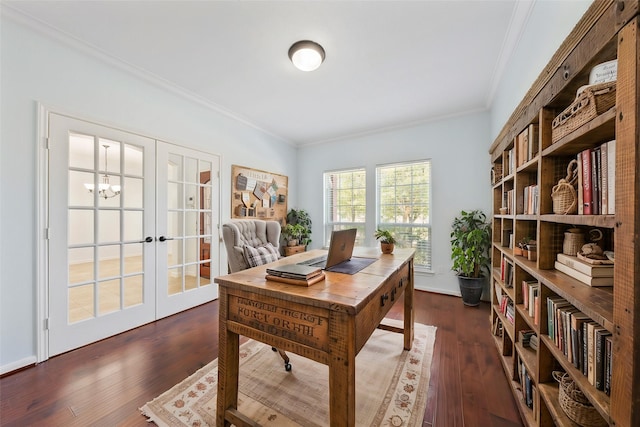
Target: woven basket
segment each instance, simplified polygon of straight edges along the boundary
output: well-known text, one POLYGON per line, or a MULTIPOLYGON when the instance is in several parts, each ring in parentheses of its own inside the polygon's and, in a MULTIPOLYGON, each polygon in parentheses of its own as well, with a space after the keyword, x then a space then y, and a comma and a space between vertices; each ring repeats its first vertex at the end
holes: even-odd
POLYGON ((577 194, 574 186, 577 181, 577 175, 578 167, 577 160, 573 159, 569 164, 567 168, 567 177, 559 180, 558 184, 553 187, 551 195, 553 204, 553 212, 560 215, 573 214, 577 214, 577 194))
POLYGON ((578 231, 574 231, 570 230, 564 233, 563 249, 563 254, 571 256, 576 256, 581 249, 585 242, 584 235, 579 229, 574 229, 578 231))
POLYGON ((561 407, 567 416, 573 421, 583 427, 606 427, 609 425, 591 404, 568 374, 563 372, 553 371, 553 378, 559 383, 559 402, 561 407))
POLYGON ((615 105, 616 99, 616 82, 612 81, 593 85, 584 89, 568 107, 553 120, 552 125, 552 143, 555 143, 563 137, 599 115, 605 112, 615 105))

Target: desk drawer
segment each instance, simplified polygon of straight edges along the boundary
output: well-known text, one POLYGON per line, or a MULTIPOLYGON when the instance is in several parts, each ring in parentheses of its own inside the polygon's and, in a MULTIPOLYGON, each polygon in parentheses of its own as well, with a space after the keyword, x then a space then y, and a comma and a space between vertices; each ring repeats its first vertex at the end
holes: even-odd
POLYGON ((404 295, 405 289, 408 285, 410 280, 409 263, 405 263, 398 271, 391 275, 388 279, 373 296, 362 311, 356 318, 356 347, 358 352, 362 348, 370 336, 394 304, 404 295))

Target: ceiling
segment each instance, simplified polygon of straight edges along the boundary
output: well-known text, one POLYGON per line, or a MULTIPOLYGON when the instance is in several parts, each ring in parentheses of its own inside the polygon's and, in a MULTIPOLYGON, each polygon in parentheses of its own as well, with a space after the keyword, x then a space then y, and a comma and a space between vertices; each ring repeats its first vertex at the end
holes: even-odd
POLYGON ((67 40, 88 46, 89 50, 205 105, 293 144, 300 145, 365 134, 487 109, 491 104, 496 86, 522 31, 535 0, 311 1, 2 1, 9 9, 39 21, 39 25, 64 34, 67 40), (294 42, 305 39, 316 41, 325 48, 325 63, 315 72, 303 72, 295 69, 288 59, 287 51, 294 42))

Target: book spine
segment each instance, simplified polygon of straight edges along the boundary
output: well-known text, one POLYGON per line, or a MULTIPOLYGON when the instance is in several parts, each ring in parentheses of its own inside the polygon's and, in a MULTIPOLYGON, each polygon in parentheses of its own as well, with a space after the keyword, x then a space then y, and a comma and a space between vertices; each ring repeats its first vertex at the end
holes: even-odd
POLYGON ((578 180, 577 185, 578 207, 578 214, 583 216, 584 212, 584 208, 583 187, 583 172, 582 153, 577 153, 577 161, 578 165, 577 176, 578 180))
POLYGON ((615 175, 616 167, 616 141, 612 140, 607 143, 607 147, 608 155, 607 153, 608 163, 608 175, 609 173, 608 182, 608 214, 615 214, 615 183, 616 179, 615 175))
POLYGON ((601 210, 601 214, 605 215, 608 214, 608 154, 607 143, 605 142, 600 146, 601 166, 601 175, 600 179, 601 183, 600 190, 601 210))
POLYGON ((591 149, 585 149, 581 154, 582 160, 583 202, 583 211, 584 215, 592 215, 592 188, 591 181, 592 177, 591 172, 591 149))
POLYGON ((598 184, 598 149, 594 148, 591 152, 591 215, 597 215, 600 213, 599 206, 600 199, 599 195, 598 184))

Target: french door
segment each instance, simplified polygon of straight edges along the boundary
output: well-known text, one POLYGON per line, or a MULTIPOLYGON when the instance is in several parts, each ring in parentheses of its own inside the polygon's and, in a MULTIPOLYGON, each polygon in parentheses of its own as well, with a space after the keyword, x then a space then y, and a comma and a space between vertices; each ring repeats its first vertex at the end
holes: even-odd
POLYGON ((219 248, 218 220, 213 216, 212 201, 219 200, 219 185, 217 185, 219 172, 219 162, 216 156, 166 143, 159 143, 157 154, 158 176, 158 221, 157 266, 158 276, 157 299, 158 317, 164 317, 211 300, 217 297, 217 287, 213 285, 212 278, 218 274, 217 263, 211 263, 211 247, 219 248))
POLYGON ((138 135, 57 114, 49 113, 48 212, 48 356, 52 356, 116 334, 208 301, 217 297, 217 288, 210 281, 218 272, 218 261, 211 263, 211 247, 218 248, 218 222, 219 188, 218 181, 219 159, 215 156, 183 148, 138 135), (207 251, 200 250, 205 243, 209 244, 207 251), (206 278, 202 273, 209 267, 206 278))

